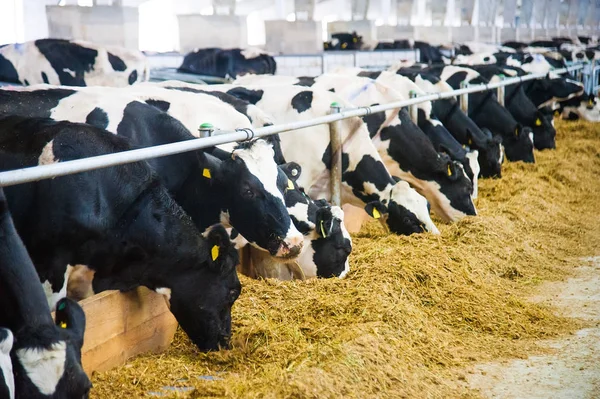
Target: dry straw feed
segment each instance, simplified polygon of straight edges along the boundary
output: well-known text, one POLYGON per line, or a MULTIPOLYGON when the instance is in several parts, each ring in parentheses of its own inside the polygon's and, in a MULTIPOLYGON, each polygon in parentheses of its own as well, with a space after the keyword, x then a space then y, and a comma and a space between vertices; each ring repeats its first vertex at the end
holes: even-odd
POLYGON ((600 192, 600 124, 557 121, 557 151, 536 152, 537 164, 505 163, 502 179, 481 181, 478 215, 452 225, 440 225, 441 237, 426 234, 408 237, 386 235, 376 222, 368 224, 355 236, 350 275, 344 280, 317 280, 302 282, 255 281, 243 277, 243 292, 233 311, 234 330, 231 350, 205 354, 197 352, 180 331, 167 353, 138 357, 125 366, 93 376, 93 398, 175 397, 286 398, 419 398, 478 397, 455 382, 463 378, 464 368, 476 362, 518 356, 541 350, 535 346, 535 339, 558 336, 580 327, 580 323, 555 316, 549 308, 526 301, 533 287, 543 281, 565 278, 581 256, 600 255, 600 227, 598 211, 600 192))

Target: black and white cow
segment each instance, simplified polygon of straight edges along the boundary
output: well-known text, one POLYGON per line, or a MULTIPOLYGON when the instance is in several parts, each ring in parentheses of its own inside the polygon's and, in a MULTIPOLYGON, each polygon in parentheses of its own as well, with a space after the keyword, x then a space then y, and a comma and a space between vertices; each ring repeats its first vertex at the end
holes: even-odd
MULTIPOLYGON (((349 271, 348 257, 352 249, 352 240, 344 224, 344 212, 340 207, 332 206, 324 200, 312 200, 296 183, 301 173, 301 165, 291 162, 279 166, 289 180, 289 186, 284 195, 288 209, 294 223, 305 237, 305 244, 297 260, 289 261, 283 261, 266 256, 265 252, 250 248, 251 258, 258 276, 276 278, 283 280, 302 279, 317 277, 335 277, 344 278, 349 271)), ((244 245, 243 241, 235 241, 239 246, 244 245)), ((231 239, 239 240, 238 236, 231 239)))
MULTIPOLYGON (((172 195, 194 221, 201 231, 214 224, 219 223, 234 227, 250 242, 277 257, 292 258, 298 255, 302 247, 303 237, 294 226, 285 207, 283 195, 287 182, 277 182, 278 174, 271 145, 261 140, 236 148, 232 153, 225 154, 221 160, 201 151, 153 159, 148 161, 172 195)), ((38 88, 32 87, 21 91, 0 91, 0 113, 47 117, 74 122, 85 122, 128 138, 132 144, 143 147, 193 139, 194 137, 183 124, 159 109, 171 108, 171 103, 148 98, 146 102, 139 102, 139 96, 130 95, 121 89, 105 88, 83 88, 76 90, 47 87, 38 88)), ((218 118, 228 123, 245 123, 240 127, 251 127, 247 119, 214 96, 207 96, 209 101, 203 103, 201 109, 190 109, 180 103, 173 103, 173 111, 179 107, 182 111, 194 117, 198 116, 196 128, 210 116, 217 127, 218 118)), ((179 93, 190 101, 196 96, 190 93, 179 93)), ((162 89, 166 95, 178 93, 162 89)), ((139 89, 131 88, 132 93, 139 89)))
POLYGON ((330 41, 324 42, 324 51, 341 50, 360 50, 364 44, 363 41, 362 36, 358 35, 355 31, 351 33, 333 33, 330 41))
MULTIPOLYGON (((540 111, 536 107, 526 94, 522 84, 514 84, 505 87, 505 94, 504 98, 505 106, 517 121, 522 124, 531 128, 534 134, 534 147, 539 150, 556 148, 555 141, 556 131, 554 127, 552 118, 540 111)), ((515 67, 501 67, 493 65, 470 66, 491 82, 496 77, 504 76, 508 77, 523 76, 525 72, 515 67)))
MULTIPOLYGON (((429 217, 426 200, 412 189, 406 182, 396 182, 385 168, 380 156, 370 140, 367 128, 359 118, 340 120, 343 144, 342 165, 342 202, 365 208, 368 214, 381 220, 392 231, 399 234, 409 234, 425 231, 439 232, 429 217)), ((304 86, 279 86, 249 87, 233 85, 212 85, 208 89, 222 91, 239 97, 259 106, 280 122, 309 119, 327 114, 333 101, 348 107, 352 105, 332 92, 312 89, 304 86)), ((320 125, 311 128, 303 129, 281 135, 282 150, 287 160, 302 164, 303 172, 299 180, 300 186, 307 188, 309 196, 313 198, 325 198, 330 195, 329 184, 330 151, 329 125, 320 125)))
MULTIPOLYGON (((466 215, 476 214, 472 200, 473 184, 466 176, 462 164, 450 162, 446 157, 441 157, 421 130, 408 118, 405 110, 396 109, 363 117, 372 138, 388 170, 392 174, 408 182, 422 195, 426 197, 437 215, 447 222, 455 221, 466 215)), ((333 90, 349 102, 357 106, 368 106, 403 100, 407 98, 406 93, 411 90, 420 90, 409 79, 398 76, 393 88, 365 77, 335 74, 325 74, 315 78, 313 88, 324 90, 333 90)), ((281 76, 266 77, 262 76, 249 76, 236 81, 242 84, 246 82, 259 85, 280 84, 292 85, 298 82, 297 78, 281 76)), ((421 122, 428 131, 444 129, 440 122, 428 119, 431 112, 431 104, 422 104, 419 110, 421 122)), ((465 155, 464 161, 472 176, 472 171, 465 155)))
POLYGON ((14 338, 12 333, 9 329, 0 327, 0 398, 14 399, 15 395, 13 369, 10 354, 13 346, 14 338))
POLYGON ((376 45, 375 50, 390 49, 418 49, 420 54, 420 62, 430 64, 445 63, 447 60, 442 54, 439 48, 433 46, 428 43, 421 41, 417 41, 410 39, 405 39, 401 40, 395 40, 392 42, 381 41, 376 45))
POLYGON ((0 81, 30 85, 45 83, 49 84, 73 86, 90 86, 94 85, 109 86, 128 86, 140 81, 146 81, 149 77, 149 69, 144 55, 140 52, 117 47, 101 46, 81 41, 70 41, 59 39, 40 39, 30 42, 6 45, 0 48, 0 81))
MULTIPOLYGON (((493 91, 482 92, 469 94, 469 106, 468 115, 482 128, 487 128, 495 135, 501 135, 506 157, 511 161, 522 161, 530 163, 535 162, 533 151, 533 133, 531 129, 517 122, 507 109, 500 105, 493 91)), ((425 72, 434 74, 444 80, 455 89, 459 89, 463 81, 472 84, 486 84, 490 82, 473 69, 451 65, 450 66, 434 67, 427 68, 425 72)))
MULTIPOLYGON (((185 332, 201 350, 214 350, 227 344, 231 331, 231 307, 241 291, 235 268, 239 258, 223 226, 214 227, 203 237, 191 220, 175 202, 146 163, 134 163, 90 172, 4 188, 16 226, 30 254, 41 280, 49 282, 54 292, 60 291, 68 279, 72 265, 85 265, 94 271, 93 292, 111 289, 128 290, 144 286, 167 295, 170 300, 170 308, 185 332)), ((44 119, 11 116, 0 119, 0 170, 9 170, 125 151, 131 148, 125 139, 92 126, 44 119)), ((228 175, 229 182, 238 176, 228 175)))
POLYGON ((229 77, 234 78, 238 76, 250 73, 255 74, 274 74, 276 71, 276 61, 270 54, 256 48, 241 49, 237 48, 231 49, 206 48, 204 49, 198 49, 186 55, 179 69, 182 72, 211 76, 215 76, 225 78, 229 77))
MULTIPOLYGON (((477 184, 480 168, 478 162, 478 150, 466 151, 450 133, 442 123, 436 116, 434 110, 434 103, 426 101, 417 105, 418 112, 417 123, 433 144, 436 151, 448 154, 452 160, 460 162, 467 176, 471 180, 473 187, 473 198, 477 198, 477 184)), ((388 71, 367 71, 356 68, 346 68, 335 72, 339 73, 371 78, 387 87, 391 88, 405 97, 396 100, 408 99, 412 93, 419 95, 426 95, 425 91, 413 81, 401 75, 388 71)))
MULTIPOLYGON (((473 156, 473 150, 478 152, 477 158, 481 176, 500 178, 504 155, 500 136, 493 136, 489 129, 480 129, 478 125, 461 110, 459 102, 454 98, 432 101, 432 112, 443 124, 456 140, 464 147, 470 149, 467 157, 473 156)), ((438 93, 452 91, 452 87, 435 75, 412 69, 400 68, 394 72, 408 77, 412 80, 426 93, 438 93)))
POLYGON ((91 384, 81 365, 81 355, 85 326, 85 314, 77 303, 66 298, 59 301, 56 313, 56 323, 52 318, 40 281, 30 258, 14 226, 3 191, 0 189, 0 328, 0 357, 0 370, 4 378, 0 378, 0 397, 5 398, 87 398, 91 384), (9 331, 14 331, 15 337, 14 346, 12 336, 9 331), (9 351, 11 358, 6 358, 9 351), (14 374, 14 382, 10 381, 14 374))

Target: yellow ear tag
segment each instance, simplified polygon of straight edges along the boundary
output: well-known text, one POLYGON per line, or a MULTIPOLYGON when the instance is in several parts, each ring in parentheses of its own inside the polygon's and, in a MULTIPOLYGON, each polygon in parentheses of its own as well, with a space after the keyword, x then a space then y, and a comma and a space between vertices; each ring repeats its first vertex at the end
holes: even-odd
POLYGON ((59 328, 66 329, 67 327, 67 323, 63 321, 64 322, 61 322, 59 326, 61 327, 59 328))
POLYGON ((212 178, 210 170, 211 169, 205 168, 203 170, 203 176, 206 178, 210 179, 212 178))
POLYGON ((468 144, 470 147, 472 145, 472 141, 469 137, 468 144))
POLYGON ((219 254, 219 247, 220 246, 214 245, 211 250, 211 252, 212 260, 214 261, 218 258, 219 254))
POLYGON ((590 99, 589 98, 588 103, 590 106, 594 104, 592 99, 590 99))
POLYGON ((535 125, 537 126, 541 126, 542 124, 541 120, 538 118, 537 120, 536 118, 535 125))
POLYGON ((452 171, 450 165, 448 165, 447 168, 447 174, 449 177, 452 176, 452 171))
POLYGON ((353 42, 356 43, 357 43, 358 39, 357 38, 353 38, 353 42))
POLYGON ((288 184, 287 189, 289 190, 293 190, 294 188, 293 182, 289 179, 288 180, 288 184))
POLYGON ((347 43, 343 43, 341 47, 343 48, 341 49, 345 49, 347 47, 347 43))
POLYGON ((372 215, 374 219, 379 219, 381 216, 380 212, 377 209, 373 208, 372 215))
POLYGON ((323 238, 326 238, 327 236, 324 229, 324 224, 322 220, 320 222, 320 226, 321 234, 323 238))
POLYGON ((515 137, 518 137, 519 136, 519 132, 517 127, 515 130, 515 137))

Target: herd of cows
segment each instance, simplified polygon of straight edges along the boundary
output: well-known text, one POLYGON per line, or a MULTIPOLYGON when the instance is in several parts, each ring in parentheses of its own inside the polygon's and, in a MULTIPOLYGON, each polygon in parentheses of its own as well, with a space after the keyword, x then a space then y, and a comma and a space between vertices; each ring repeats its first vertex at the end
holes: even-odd
MULTIPOLYGON (((342 120, 342 203, 361 207, 392 234, 439 233, 430 212, 447 224, 476 213, 477 178, 501 178, 503 161, 535 162, 534 150, 555 149, 554 113, 600 121, 594 97, 585 93, 582 83, 552 73, 558 56, 526 49, 460 55, 460 65, 400 63, 386 71, 373 72, 347 67, 315 77, 260 76, 253 60, 263 55, 235 52, 221 56, 240 78, 228 85, 196 85, 175 81, 149 83, 147 64, 140 53, 82 43, 48 39, 0 47, 0 81, 18 84, 0 89, 0 171, 54 163, 198 138, 200 125, 209 121, 217 130, 251 129, 287 122, 307 120, 328 114, 333 101, 345 108, 364 107, 407 99, 414 93, 446 92, 460 87, 462 82, 476 84, 543 71, 547 77, 506 87, 503 106, 493 91, 470 94, 467 114, 455 98, 419 103, 415 121, 404 108, 342 120)), ((0 398, 87 397, 91 385, 80 364, 86 316, 75 300, 109 289, 130 290, 143 285, 165 296, 177 321, 199 350, 227 348, 231 334, 231 308, 242 291, 236 270, 239 248, 248 248, 258 276, 286 279, 345 277, 353 244, 344 224, 344 211, 329 203, 331 148, 328 124, 264 138, 0 189, 0 398)), ((210 48, 200 59, 219 58, 219 51, 210 48)), ((194 57, 187 56, 184 66, 194 72, 194 57)))

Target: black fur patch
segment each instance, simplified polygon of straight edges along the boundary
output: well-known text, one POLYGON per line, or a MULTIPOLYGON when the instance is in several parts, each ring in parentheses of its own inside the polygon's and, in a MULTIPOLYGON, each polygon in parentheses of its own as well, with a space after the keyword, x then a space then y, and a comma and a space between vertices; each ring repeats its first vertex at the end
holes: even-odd
POLYGON ((49 81, 46 73, 44 72, 41 73, 41 74, 43 82, 46 84, 49 84, 49 81))
MULTIPOLYGON (((368 115, 363 116, 362 118, 366 125, 369 131, 370 137, 373 138, 381 126, 385 121, 385 112, 379 112, 368 115)), ((375 106, 379 104, 371 104, 371 106, 375 106)))
MULTIPOLYGON (((330 169, 331 165, 331 143, 329 143, 324 153, 322 158, 322 162, 325 164, 327 169, 330 169)), ((347 153, 342 152, 342 172, 346 170, 348 170, 347 169, 349 165, 349 157, 347 153)))
POLYGON ((362 71, 356 76, 363 77, 367 77, 372 79, 376 79, 381 75, 381 71, 362 71))
POLYGON ((160 110, 167 113, 170 107, 170 103, 162 100, 160 100, 149 99, 145 101, 147 104, 159 109, 160 110))
POLYGON ((460 71, 462 72, 457 72, 447 79, 446 82, 451 86, 456 89, 460 88, 461 81, 462 83, 466 78, 468 74, 466 71, 460 71))
POLYGON ((109 123, 108 116, 105 111, 100 108, 96 107, 91 113, 87 115, 86 119, 86 123, 103 129, 106 129, 109 123))
POLYGON ((298 82, 293 85, 299 86, 312 87, 315 83, 315 78, 313 77, 309 77, 303 76, 305 77, 300 77, 298 78, 298 82))
POLYGON ((22 83, 18 79, 18 74, 15 68, 11 62, 1 55, 0 56, 0 81, 11 83, 22 83))
POLYGON ((113 70, 118 71, 124 71, 127 69, 126 65, 121 58, 109 52, 108 53, 108 58, 113 70))
POLYGON ((128 81, 129 85, 132 85, 137 81, 138 77, 137 70, 133 70, 129 76, 128 81))
POLYGON ((311 108, 312 103, 313 95, 312 91, 302 91, 295 95, 291 100, 291 104, 294 109, 300 113, 304 112, 311 108))
POLYGON ((231 95, 254 105, 255 105, 262 99, 264 92, 263 90, 250 90, 242 87, 238 87, 227 91, 227 94, 231 95))
POLYGON ((84 78, 84 74, 93 70, 98 53, 98 51, 61 39, 41 39, 34 42, 39 51, 48 61, 57 74, 62 85, 79 86, 86 86, 84 78))

